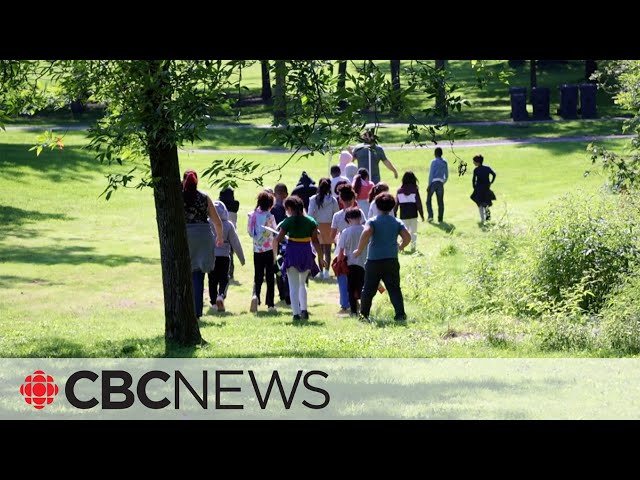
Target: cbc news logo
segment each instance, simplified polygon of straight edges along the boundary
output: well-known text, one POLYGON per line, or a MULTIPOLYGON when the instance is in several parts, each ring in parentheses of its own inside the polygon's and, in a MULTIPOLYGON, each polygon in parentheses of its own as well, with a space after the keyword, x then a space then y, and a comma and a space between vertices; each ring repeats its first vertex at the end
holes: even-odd
POLYGON ((36 410, 41 410, 47 405, 53 403, 55 397, 58 393, 59 389, 52 376, 48 375, 43 370, 37 370, 32 375, 28 375, 20 387, 20 393, 23 397, 26 403, 33 406, 36 410))

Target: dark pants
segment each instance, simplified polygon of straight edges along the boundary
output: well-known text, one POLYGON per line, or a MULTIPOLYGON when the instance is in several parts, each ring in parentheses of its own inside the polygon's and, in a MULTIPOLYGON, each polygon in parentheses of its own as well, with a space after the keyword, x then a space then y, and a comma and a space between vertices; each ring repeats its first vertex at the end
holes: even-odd
POLYGON ((286 304, 290 304, 290 298, 288 282, 284 274, 281 271, 280 274, 276 274, 276 282, 279 294, 280 300, 284 300, 286 304))
POLYGON ((270 250, 266 252, 254 252, 254 293, 260 300, 263 279, 266 275, 267 292, 266 293, 266 303, 267 307, 274 307, 274 294, 275 280, 274 282, 275 267, 273 255, 273 251, 270 250))
POLYGON ((349 272, 347 278, 348 282, 349 302, 352 313, 358 313, 357 308, 358 307, 357 300, 360 299, 361 294, 364 283, 365 271, 363 268, 357 265, 349 265, 349 272))
POLYGON ((229 279, 233 278, 234 272, 234 260, 233 262, 234 253, 232 247, 230 250, 229 265, 229 271, 228 273, 229 279))
POLYGON ((218 294, 225 299, 229 281, 229 267, 230 257, 219 257, 217 256, 215 260, 214 270, 208 273, 208 279, 209 295, 211 303, 215 304, 218 294))
POLYGON ((444 195, 444 186, 442 182, 438 181, 434 181, 427 189, 427 197, 426 204, 428 216, 429 219, 433 219, 434 215, 432 205, 432 197, 435 192, 437 200, 438 208, 438 221, 441 222, 443 221, 444 208, 444 203, 443 199, 444 195))
POLYGON ((372 300, 377 290, 380 280, 384 281, 387 290, 392 304, 395 310, 395 320, 405 319, 403 298, 400 286, 400 269, 397 257, 379 260, 367 260, 365 267, 364 285, 361 297, 361 314, 366 317, 369 316, 372 300))
POLYGON ((202 317, 203 309, 204 278, 205 273, 199 270, 195 270, 197 271, 192 271, 192 279, 194 294, 195 307, 196 315, 198 318, 202 317))

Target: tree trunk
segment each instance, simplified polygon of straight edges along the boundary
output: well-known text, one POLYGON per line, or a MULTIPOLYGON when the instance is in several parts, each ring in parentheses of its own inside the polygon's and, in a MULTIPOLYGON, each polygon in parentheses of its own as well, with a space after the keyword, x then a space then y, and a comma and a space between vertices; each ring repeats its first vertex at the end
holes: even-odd
POLYGON ((536 88, 537 86, 537 77, 536 60, 530 60, 530 89, 536 88))
POLYGON ((585 80, 593 83, 596 80, 591 80, 590 78, 592 74, 596 72, 597 68, 597 62, 593 60, 585 60, 585 80))
POLYGON ((263 102, 268 103, 272 100, 272 91, 270 82, 269 65, 269 60, 261 60, 262 78, 262 88, 261 95, 263 102))
MULTIPOLYGON (((442 77, 440 83, 439 81, 438 88, 436 94, 436 112, 439 117, 445 117, 448 115, 448 111, 446 102, 446 98, 445 83, 444 77, 442 77)), ((444 72, 446 63, 446 60, 435 60, 435 66, 436 70, 444 72)))
POLYGON ((161 143, 158 139, 174 138, 174 122, 169 111, 164 110, 163 106, 170 101, 172 92, 165 75, 169 65, 160 61, 149 61, 149 75, 156 80, 150 85, 147 91, 146 118, 152 119, 144 126, 148 141, 151 172, 154 179, 154 195, 160 247, 165 313, 165 339, 168 348, 173 341, 181 346, 191 346, 200 344, 202 340, 196 317, 191 272, 191 263, 189 254, 178 158, 177 145, 161 143))
POLYGON ((396 114, 400 111, 401 107, 399 94, 400 90, 400 60, 390 60, 390 67, 392 83, 393 92, 392 101, 392 112, 396 114))
POLYGON ((346 86, 346 77, 347 65, 347 61, 340 61, 338 65, 338 81, 337 86, 338 90, 344 90, 346 86))
POLYGON ((273 112, 275 125, 280 125, 284 123, 287 117, 286 112, 286 65, 284 60, 275 60, 275 77, 274 106, 273 112))

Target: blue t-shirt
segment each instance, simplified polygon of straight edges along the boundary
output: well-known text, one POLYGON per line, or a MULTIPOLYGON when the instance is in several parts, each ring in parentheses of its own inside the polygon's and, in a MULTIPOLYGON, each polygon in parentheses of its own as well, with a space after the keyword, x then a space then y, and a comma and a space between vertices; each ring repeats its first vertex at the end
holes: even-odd
POLYGON ((369 240, 367 260, 380 260, 384 259, 397 258, 398 254, 398 245, 397 238, 401 231, 406 228, 403 222, 392 215, 386 214, 380 214, 368 220, 366 223, 372 229, 373 233, 369 240))

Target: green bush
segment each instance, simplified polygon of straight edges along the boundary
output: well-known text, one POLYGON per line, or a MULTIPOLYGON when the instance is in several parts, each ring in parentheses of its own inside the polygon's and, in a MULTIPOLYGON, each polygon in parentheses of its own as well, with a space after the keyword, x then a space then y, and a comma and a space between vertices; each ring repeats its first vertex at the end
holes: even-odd
POLYGON ((601 319, 602 336, 609 347, 626 354, 640 354, 640 275, 635 275, 630 277, 611 295, 601 313, 601 319))
POLYGON ((606 195, 596 196, 587 196, 580 194, 568 194, 540 216, 538 222, 538 237, 534 254, 536 258, 536 267, 533 278, 545 291, 551 301, 562 302, 562 291, 580 284, 589 285, 580 301, 580 306, 587 311, 596 312, 601 308, 608 294, 618 283, 620 276, 628 274, 632 262, 639 252, 640 241, 638 235, 640 228, 637 199, 629 195, 619 196, 606 195))

